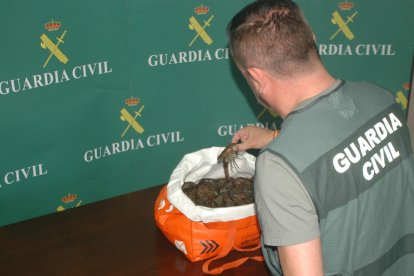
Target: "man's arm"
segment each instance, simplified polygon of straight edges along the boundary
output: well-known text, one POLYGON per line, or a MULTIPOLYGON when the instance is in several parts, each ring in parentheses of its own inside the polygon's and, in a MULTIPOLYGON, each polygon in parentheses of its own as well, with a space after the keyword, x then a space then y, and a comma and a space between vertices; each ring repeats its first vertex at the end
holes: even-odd
POLYGON ((323 265, 320 238, 315 239, 304 243, 294 245, 286 246, 279 246, 278 249, 279 258, 282 268, 283 272, 285 276, 323 276, 323 265))

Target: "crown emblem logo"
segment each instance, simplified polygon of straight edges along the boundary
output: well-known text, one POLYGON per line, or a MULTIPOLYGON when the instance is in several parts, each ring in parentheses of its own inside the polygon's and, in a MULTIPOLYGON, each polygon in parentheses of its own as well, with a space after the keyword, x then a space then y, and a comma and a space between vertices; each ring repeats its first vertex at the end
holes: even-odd
POLYGON ((76 200, 77 199, 77 195, 75 194, 70 194, 69 192, 69 194, 61 198, 61 201, 65 204, 67 204, 72 202, 76 200))
MULTIPOLYGON (((138 115, 141 118, 144 107, 144 105, 142 105, 138 110, 131 114, 126 108, 122 108, 120 112, 121 113, 120 118, 123 121, 127 122, 128 124, 121 135, 121 137, 125 137, 124 136, 128 131, 131 127, 139 134, 142 134, 144 131, 144 129, 137 119, 138 115)), ((131 97, 125 100, 125 104, 128 106, 136 106, 140 103, 140 99, 139 98, 135 98, 131 96, 131 97)))
MULTIPOLYGON (((213 20, 214 16, 215 15, 211 15, 208 19, 209 20, 203 20, 204 24, 199 22, 193 15, 189 19, 189 29, 195 31, 196 33, 195 35, 189 44, 190 48, 193 44, 197 39, 197 38, 201 38, 207 45, 211 45, 213 42, 213 40, 207 32, 206 28, 211 26, 211 21, 213 20)), ((202 5, 195 8, 194 7, 194 12, 198 15, 205 15, 209 12, 210 8, 206 6, 202 5)))
POLYGON ((50 33, 50 31, 54 31, 59 30, 61 26, 61 22, 60 21, 56 21, 52 19, 51 21, 44 24, 45 29, 49 31, 50 33))
POLYGON ((63 205, 60 205, 55 209, 59 212, 66 210, 68 208, 72 208, 81 206, 82 200, 79 200, 76 204, 75 201, 78 197, 77 194, 73 194, 69 193, 61 198, 61 202, 63 202, 63 205))
POLYGON ((125 100, 125 104, 128 106, 135 106, 139 104, 140 100, 139 98, 135 98, 131 96, 131 97, 125 100))
POLYGON ((199 6, 195 8, 194 7, 194 12, 198 15, 203 15, 208 13, 209 11, 209 7, 202 5, 199 6))
MULTIPOLYGON (((50 52, 43 66, 44 69, 54 55, 61 63, 66 64, 69 60, 67 56, 59 49, 60 44, 64 44, 64 38, 67 32, 66 29, 60 36, 56 37, 57 41, 56 43, 54 42, 44 33, 40 36, 41 42, 40 44, 41 48, 46 49, 50 52)), ((51 21, 44 24, 45 29, 49 31, 49 32, 58 30, 61 26, 61 22, 60 21, 56 21, 52 19, 51 21)))
MULTIPOLYGON (((406 95, 407 93, 401 90, 400 90, 395 94, 396 102, 400 104, 403 110, 408 108, 408 96, 406 95)), ((408 91, 410 87, 410 83, 406 82, 408 83, 403 83, 402 86, 405 91, 408 91)))
POLYGON ((342 2, 338 4, 338 7, 342 10, 351 10, 353 8, 354 4, 352 2, 344 1, 346 2, 342 2))

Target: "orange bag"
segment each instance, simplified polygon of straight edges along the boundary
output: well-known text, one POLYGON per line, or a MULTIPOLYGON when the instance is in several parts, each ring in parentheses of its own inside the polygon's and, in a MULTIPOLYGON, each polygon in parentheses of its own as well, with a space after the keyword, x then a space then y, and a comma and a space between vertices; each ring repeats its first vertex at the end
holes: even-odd
MULTIPOLYGON (((185 155, 172 174, 169 182, 161 191, 155 203, 154 213, 156 224, 167 238, 171 242, 191 261, 207 260, 203 265, 203 272, 210 274, 218 274, 227 269, 239 266, 250 259, 263 262, 263 256, 244 257, 211 270, 208 268, 211 262, 227 255, 231 250, 246 251, 253 251, 260 247, 260 231, 253 204, 233 207, 217 208, 210 208, 202 206, 197 206, 182 192, 181 187, 185 181, 197 182, 202 178, 224 178, 224 173, 221 164, 217 164, 217 157, 223 148, 213 147, 185 155)), ((243 153, 242 157, 236 162, 239 169, 235 171, 231 170, 229 175, 234 176, 237 172, 237 176, 249 177, 253 175, 255 159, 251 154, 243 153)))

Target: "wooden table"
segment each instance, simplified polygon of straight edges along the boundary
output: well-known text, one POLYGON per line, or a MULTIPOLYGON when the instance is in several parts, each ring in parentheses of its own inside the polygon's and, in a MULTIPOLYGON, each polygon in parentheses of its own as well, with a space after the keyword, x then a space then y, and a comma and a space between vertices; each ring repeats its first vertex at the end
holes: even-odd
MULTIPOLYGON (((0 227, 0 275, 192 275, 204 275, 201 270, 202 262, 191 262, 163 236, 155 224, 153 216, 154 203, 162 186, 158 186, 106 200, 57 213, 10 225, 0 227)), ((221 275, 269 275, 264 263, 250 260, 238 268, 226 271, 221 275)), ((240 256, 237 252, 233 252, 223 260, 228 261, 240 256)), ((211 268, 223 262, 218 261, 212 264, 211 268)), ((257 255, 261 251, 257 251, 252 253, 257 255)))

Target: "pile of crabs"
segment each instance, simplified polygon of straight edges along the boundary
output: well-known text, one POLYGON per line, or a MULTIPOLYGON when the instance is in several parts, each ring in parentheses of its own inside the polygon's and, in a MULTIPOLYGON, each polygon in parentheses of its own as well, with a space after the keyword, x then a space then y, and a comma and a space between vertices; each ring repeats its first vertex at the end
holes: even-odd
POLYGON ((218 162, 222 162, 224 171, 225 178, 216 179, 206 178, 201 179, 197 184, 193 182, 185 182, 182 186, 183 191, 194 203, 196 205, 214 208, 237 206, 254 203, 253 184, 253 179, 251 178, 239 177, 233 178, 229 176, 229 164, 234 167, 238 168, 235 159, 239 156, 232 143, 224 149, 217 158, 218 162))

